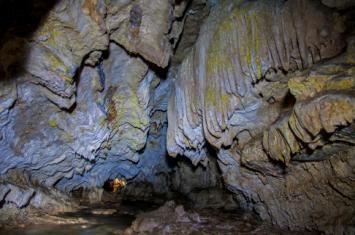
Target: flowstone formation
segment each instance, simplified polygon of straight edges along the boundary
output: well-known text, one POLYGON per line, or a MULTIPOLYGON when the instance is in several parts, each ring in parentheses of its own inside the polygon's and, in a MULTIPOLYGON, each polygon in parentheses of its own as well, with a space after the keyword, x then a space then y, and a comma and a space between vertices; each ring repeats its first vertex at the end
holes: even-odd
MULTIPOLYGON (((127 185, 120 195, 136 200, 156 200, 158 195, 170 198, 179 193, 197 208, 215 208, 234 209, 238 207, 255 212, 261 219, 286 230, 316 230, 330 233, 349 234, 354 231, 355 205, 355 145, 355 58, 354 1, 312 0, 75 0, 41 1, 29 0, 24 3, 17 1, 4 1, 0 3, 0 71, 0 224, 5 221, 16 223, 17 217, 35 218, 33 211, 48 213, 71 211, 79 207, 77 197, 87 197, 92 204, 101 201, 105 183, 121 178, 127 185)), ((170 222, 158 216, 172 211, 182 218, 192 215, 169 203, 154 215, 159 223, 156 231, 164 231, 170 222)), ((141 232, 140 217, 130 231, 141 232)), ((201 223, 191 220, 191 226, 201 223)))
MULTIPOLYGON (((341 22, 336 22, 337 18, 329 16, 330 12, 318 5, 305 1, 291 1, 284 3, 277 1, 268 2, 262 1, 240 4, 226 2, 212 12, 207 21, 203 26, 196 46, 183 62, 175 88, 176 95, 170 100, 169 125, 169 153, 173 155, 182 154, 190 157, 192 161, 198 162, 203 160, 205 153, 204 148, 206 139, 208 143, 217 148, 231 145, 236 136, 243 143, 257 134, 253 133, 272 123, 277 117, 277 105, 271 105, 265 109, 264 115, 256 115, 270 100, 262 99, 263 88, 269 84, 264 82, 261 78, 276 79, 286 73, 306 69, 323 59, 329 58, 340 53, 345 44, 341 39, 341 22), (302 13, 303 17, 298 17, 302 13)), ((287 92, 274 94, 274 103, 282 99, 287 92)), ((284 81, 280 81, 280 91, 284 81)), ((274 85, 273 90, 279 88, 274 85)))
MULTIPOLYGON (((354 82, 354 41, 350 14, 341 14, 317 1, 292 0, 288 1, 223 1, 213 9, 202 27, 195 46, 182 62, 174 86, 174 93, 170 98, 168 109, 168 151, 171 156, 185 155, 196 165, 205 161, 207 150, 213 149, 216 153, 218 163, 222 173, 225 185, 236 197, 243 208, 254 210, 262 219, 281 227, 295 230, 304 229, 349 233, 353 232, 355 202, 354 161, 354 121, 355 117, 354 82)), ((327 6, 341 8, 328 1, 327 6)))
MULTIPOLYGON (((28 22, 27 28, 22 29, 27 17, 12 18, 6 14, 3 21, 5 37, 1 39, 0 54, 0 72, 1 76, 0 101, 0 200, 6 207, 14 205, 19 208, 29 207, 50 207, 54 211, 63 209, 61 199, 68 199, 67 194, 80 189, 101 189, 106 181, 118 177, 129 181, 126 194, 144 198, 147 194, 156 193, 165 194, 169 192, 170 173, 174 170, 166 158, 167 98, 173 81, 167 67, 177 43, 170 42, 173 37, 177 41, 182 31, 184 14, 188 3, 184 1, 129 1, 63 0, 53 3, 34 1, 24 5, 14 2, 2 3, 4 9, 16 11, 20 11, 32 20, 28 22), (149 190, 133 186, 141 183, 150 185, 149 190), (48 195, 53 201, 42 199, 42 195, 48 195)), ((0 213, 6 216, 5 209, 0 213)))

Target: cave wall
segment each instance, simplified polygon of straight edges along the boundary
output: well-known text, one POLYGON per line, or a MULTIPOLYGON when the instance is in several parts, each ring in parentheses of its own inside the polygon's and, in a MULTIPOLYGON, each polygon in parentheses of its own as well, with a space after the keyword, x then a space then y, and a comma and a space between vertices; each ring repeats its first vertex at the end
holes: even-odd
POLYGON ((333 7, 344 8, 348 2, 338 5, 334 2, 304 1, 224 1, 214 8, 201 28, 200 34, 195 46, 181 63, 168 108, 168 151, 171 156, 186 155, 195 165, 204 163, 209 148, 215 150, 226 188, 235 194, 242 207, 256 212, 262 219, 284 228, 296 230, 305 229, 327 231, 331 233, 351 233, 354 215, 354 149, 353 142, 355 110, 354 94, 354 38, 345 13, 341 14, 333 7))
POLYGON ((17 218, 32 213, 31 207, 50 213, 72 210, 78 207, 75 197, 78 192, 94 204, 102 199, 104 182, 117 177, 126 179, 128 184, 121 194, 127 199, 144 200, 155 200, 157 196, 171 197, 174 193, 191 194, 195 201, 201 199, 201 191, 213 188, 214 206, 225 206, 217 198, 226 196, 232 205, 236 203, 223 190, 216 161, 211 158, 211 166, 192 166, 189 161, 174 160, 167 157, 166 144, 168 99, 179 64, 187 50, 192 47, 198 35, 199 26, 208 14, 211 5, 205 1, 149 1, 64 1, 48 2, 33 1, 23 4, 15 1, 2 4, 3 9, 17 14, 13 15, 4 12, 2 18, 4 36, 0 45, 0 72, 1 76, 0 103, 0 154, 0 221, 12 222, 10 214, 17 218), (190 184, 189 177, 195 177, 194 184, 190 184), (189 24, 183 32, 185 21, 189 24), (174 61, 168 66, 169 59, 174 61))
POLYGON ((1 9, 9 9, 1 15, 0 66, 0 219, 10 204, 27 211, 28 206, 57 212, 71 209, 70 192, 82 189, 95 191, 103 186, 106 180, 117 177, 128 179, 128 185, 123 193, 128 197, 149 198, 154 194, 168 195, 178 191, 194 202, 196 206, 236 207, 235 198, 241 207, 256 212, 260 218, 283 228, 298 230, 308 229, 342 233, 352 231, 355 205, 354 158, 354 85, 355 45, 353 7, 352 1, 311 0, 259 0, 255 1, 209 0, 174 1, 170 0, 61 0, 52 2, 30 1, 24 4, 14 1, 0 3, 1 9), (231 194, 222 191, 226 188, 231 194))
POLYGON ((236 136, 242 142, 257 135, 262 129, 276 120, 280 108, 276 107, 286 93, 282 91, 284 80, 277 83, 266 83, 261 79, 268 76, 277 79, 275 74, 281 75, 288 72, 303 70, 323 59, 329 58, 340 53, 345 45, 341 37, 341 22, 332 22, 338 19, 329 17, 330 12, 314 2, 302 1, 290 1, 284 4, 277 1, 267 2, 259 1, 241 4, 226 2, 213 11, 202 28, 196 47, 187 57, 181 65, 179 77, 176 82, 175 93, 170 101, 169 138, 168 150, 171 155, 182 154, 188 156, 191 149, 191 160, 197 162, 203 160, 205 140, 214 147, 230 146, 236 136), (269 105, 267 101, 271 96, 280 96, 274 98, 276 104, 269 105), (302 13, 305 17, 298 17, 302 13), (269 92, 270 88, 275 91, 269 92))
POLYGON ((166 193, 168 186, 164 174, 168 174, 171 169, 166 158, 167 99, 172 82, 167 68, 174 46, 169 40, 179 37, 183 23, 182 19, 187 5, 185 1, 119 1, 65 0, 51 3, 43 2, 33 2, 23 5, 17 1, 2 4, 5 9, 21 12, 20 19, 4 14, 4 37, 1 42, 0 53, 1 88, 0 95, 0 142, 1 201, 14 204, 21 208, 33 202, 36 196, 51 188, 66 193, 82 188, 102 187, 106 180, 118 177, 131 181, 143 182, 152 184, 153 192, 166 193), (26 18, 36 18, 24 27, 26 18))

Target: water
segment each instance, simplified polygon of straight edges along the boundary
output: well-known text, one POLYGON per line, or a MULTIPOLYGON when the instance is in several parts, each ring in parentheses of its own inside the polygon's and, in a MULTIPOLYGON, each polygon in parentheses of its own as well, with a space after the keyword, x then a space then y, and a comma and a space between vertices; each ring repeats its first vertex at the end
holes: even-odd
POLYGON ((146 211, 153 210, 158 207, 158 205, 142 202, 124 202, 117 205, 113 204, 109 205, 102 205, 98 207, 82 207, 82 209, 77 212, 65 213, 59 215, 58 217, 70 223, 75 223, 73 224, 58 224, 30 225, 25 227, 0 229, 0 234, 13 235, 101 235, 122 234, 124 230, 130 226, 138 214, 142 213, 146 211), (76 223, 81 219, 84 223, 76 223))

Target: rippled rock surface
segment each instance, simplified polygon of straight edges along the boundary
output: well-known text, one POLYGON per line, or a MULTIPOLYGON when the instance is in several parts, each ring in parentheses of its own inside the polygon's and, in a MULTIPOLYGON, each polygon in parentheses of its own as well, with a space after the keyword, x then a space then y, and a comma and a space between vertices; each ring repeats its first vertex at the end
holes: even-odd
MULTIPOLYGON (((316 1, 225 1, 215 7, 202 27, 196 45, 182 62, 169 103, 168 151, 172 156, 185 155, 195 164, 203 163, 208 149, 214 148, 226 187, 236 195, 242 207, 255 210, 261 218, 281 227, 295 229, 315 229, 349 233, 353 232, 354 198, 354 163, 353 128, 355 116, 354 83, 354 40, 351 36, 345 39, 346 23, 335 12, 316 1)), ((325 1, 329 7, 336 2, 325 1)))
MULTIPOLYGON (((354 158, 355 150, 355 58, 354 1, 311 0, 257 0, 253 1, 215 0, 76 0, 41 1, 0 1, 0 182, 0 224, 14 220, 12 218, 77 211, 84 199, 88 206, 99 204, 109 198, 113 204, 121 197, 133 201, 145 200, 159 202, 178 196, 199 208, 252 210, 261 220, 286 230, 306 230, 350 234, 354 232, 355 204, 354 158), (121 192, 108 194, 106 186, 115 178, 127 180, 127 185, 121 192)), ((194 232, 200 223, 180 207, 166 205, 158 214, 171 213, 177 220, 189 218, 185 232, 194 232)), ((157 226, 147 232, 177 232, 183 224, 168 228, 169 221, 161 222, 157 215, 157 226)), ((144 232, 139 217, 128 232, 144 232)), ((229 232, 237 232, 232 221, 234 215, 230 215, 229 232)), ((223 222, 212 215, 218 226, 222 226, 223 222)), ((201 226, 207 233, 211 227, 201 226)))
POLYGON ((1 41, 0 52, 1 61, 0 66, 1 81, 0 98, 0 145, 1 201, 12 203, 21 208, 34 203, 42 192, 46 192, 48 188, 53 188, 63 193, 69 193, 80 188, 89 188, 102 187, 106 180, 117 177, 152 184, 152 192, 163 193, 168 192, 168 183, 164 175, 172 170, 165 157, 167 120, 166 116, 167 98, 171 85, 171 80, 167 75, 167 65, 174 45, 169 42, 170 37, 179 37, 182 22, 178 18, 183 16, 186 3, 182 2, 178 4, 168 1, 158 1, 153 4, 149 1, 132 2, 128 1, 96 1, 88 0, 76 1, 65 0, 52 3, 33 2, 26 4, 11 2, 2 4, 4 9, 22 12, 22 17, 14 19, 6 13, 4 17, 4 37, 1 41), (29 21, 26 29, 22 28, 28 18, 37 20, 29 21))

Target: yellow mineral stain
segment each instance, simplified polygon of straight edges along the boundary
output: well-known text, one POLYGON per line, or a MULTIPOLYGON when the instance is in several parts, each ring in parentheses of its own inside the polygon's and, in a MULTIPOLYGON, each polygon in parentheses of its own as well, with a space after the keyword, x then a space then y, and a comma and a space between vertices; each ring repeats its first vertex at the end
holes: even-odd
POLYGON ((99 13, 98 13, 96 9, 97 5, 97 0, 85 0, 82 5, 82 9, 85 14, 89 16, 90 16, 91 19, 99 25, 101 24, 101 17, 99 13))

